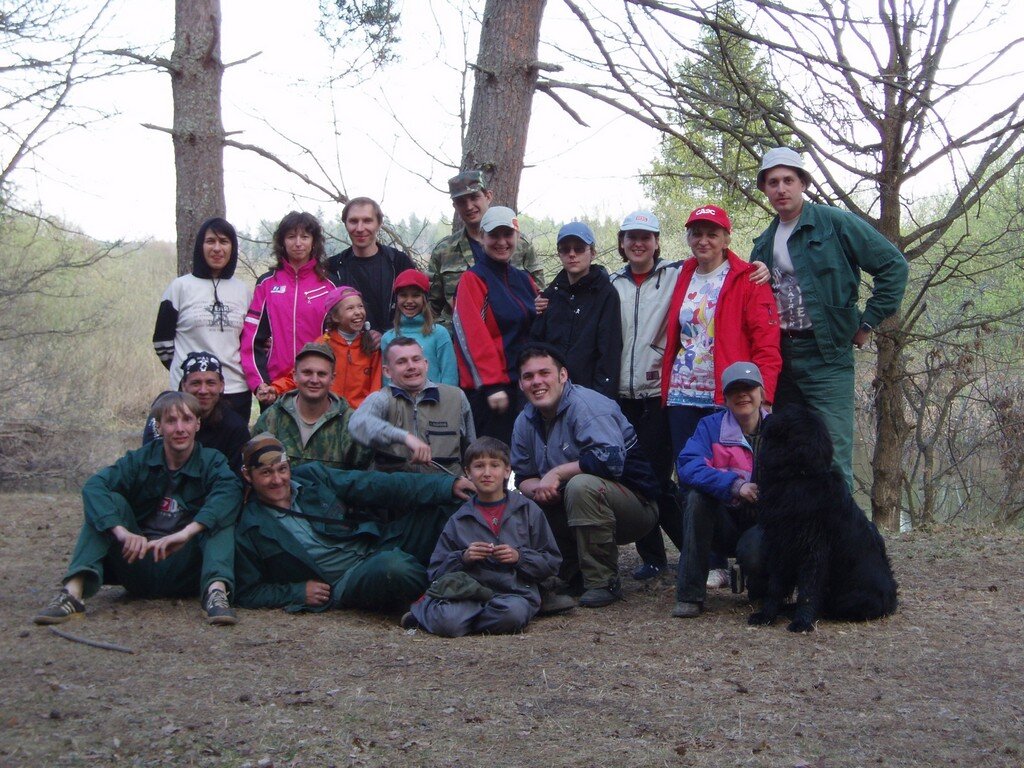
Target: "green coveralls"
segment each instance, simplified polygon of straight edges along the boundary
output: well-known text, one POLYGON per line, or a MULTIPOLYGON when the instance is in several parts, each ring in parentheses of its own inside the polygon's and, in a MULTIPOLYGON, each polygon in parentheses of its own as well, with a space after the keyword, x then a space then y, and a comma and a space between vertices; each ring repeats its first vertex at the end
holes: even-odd
POLYGON ((446 475, 352 471, 330 469, 318 463, 308 463, 292 469, 293 504, 305 518, 321 546, 333 547, 328 562, 317 562, 281 521, 283 511, 264 504, 254 497, 245 504, 236 531, 237 604, 245 608, 282 607, 291 612, 346 608, 385 610, 403 608, 422 595, 427 585, 426 567, 441 531, 454 509, 452 493, 453 479, 446 475), (306 606, 305 585, 310 579, 331 584, 331 602, 322 606, 306 606), (384 507, 406 511, 392 522, 382 523, 384 507))
MULTIPOLYGON (((781 338, 782 366, 773 405, 777 408, 789 403, 802 403, 822 417, 834 443, 833 465, 842 472, 849 486, 853 488, 854 363, 852 339, 863 322, 873 327, 900 309, 908 274, 908 263, 896 247, 866 222, 851 213, 832 207, 804 202, 798 222, 787 243, 806 310, 811 319, 814 338, 781 338), (873 276, 873 290, 862 313, 858 305, 861 269, 873 276)), ((750 261, 761 261, 772 269, 774 237, 780 221, 777 216, 770 226, 754 240, 750 261)))
POLYGON ((169 478, 161 439, 128 453, 114 464, 99 471, 86 482, 82 491, 85 519, 64 582, 79 574, 85 577, 83 596, 87 598, 96 593, 102 584, 121 584, 134 596, 147 598, 205 594, 210 583, 220 580, 231 590, 234 583, 234 522, 241 504, 241 485, 221 452, 196 445, 189 459, 179 471, 181 483, 174 495, 193 520, 207 528, 166 559, 157 564, 150 554, 130 565, 121 557, 121 546, 107 531, 120 524, 135 534, 141 534, 140 523, 158 508, 164 497, 169 478))

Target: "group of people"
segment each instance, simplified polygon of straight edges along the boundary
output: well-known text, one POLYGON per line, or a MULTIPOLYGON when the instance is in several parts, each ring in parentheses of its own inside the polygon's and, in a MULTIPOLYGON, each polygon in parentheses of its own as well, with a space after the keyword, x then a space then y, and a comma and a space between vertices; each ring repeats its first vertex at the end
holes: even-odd
POLYGON ((746 262, 729 248, 732 225, 727 211, 710 203, 693 210, 685 224, 691 257, 673 262, 661 258, 659 219, 647 210, 625 216, 616 243, 625 266, 610 275, 597 264, 594 233, 580 221, 562 226, 556 242, 562 269, 548 286, 512 209, 494 204, 481 171, 462 172, 448 182, 461 227, 434 247, 425 275, 407 255, 378 241, 383 215, 376 201, 355 197, 341 212, 352 246, 328 260, 321 225, 308 213, 289 212, 272 236, 276 267, 258 279, 254 292, 235 276, 239 247, 234 227, 219 217, 204 222, 196 237, 192 272, 173 281, 161 300, 153 340, 173 386, 153 403, 142 447, 90 478, 83 490, 85 521, 60 593, 35 617, 38 624, 58 623, 84 614, 84 600, 108 582, 141 596, 199 594, 209 623, 234 624, 234 605, 317 611, 335 607, 403 611, 402 624, 445 635, 520 631, 536 613, 604 607, 622 598, 618 546, 635 542, 643 562, 632 576, 651 579, 667 569, 663 530, 680 551, 674 617, 699 616, 708 586, 720 586, 726 557, 738 556, 754 595, 758 588, 757 486, 754 460, 761 423, 773 407, 797 401, 820 413, 835 443, 835 464, 852 483, 853 354, 880 321, 900 308, 907 264, 896 248, 854 215, 803 200, 811 179, 799 154, 786 147, 766 152, 756 182, 777 214, 746 262), (861 269, 875 284, 863 310, 858 305, 861 269), (261 410, 250 437, 253 396, 261 410))

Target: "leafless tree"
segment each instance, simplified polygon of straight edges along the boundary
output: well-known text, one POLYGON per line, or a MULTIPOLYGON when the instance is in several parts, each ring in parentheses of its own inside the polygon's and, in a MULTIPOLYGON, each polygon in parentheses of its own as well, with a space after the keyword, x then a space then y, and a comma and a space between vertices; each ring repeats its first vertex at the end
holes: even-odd
MULTIPOLYGON (((1024 40, 1001 26, 1002 5, 991 1, 965 8, 956 0, 887 0, 871 7, 822 0, 791 3, 736 0, 737 24, 707 3, 628 0, 615 18, 583 0, 563 0, 586 31, 594 53, 586 59, 595 74, 593 82, 545 79, 539 86, 566 94, 578 93, 612 106, 651 127, 688 142, 678 129, 680 114, 732 139, 755 158, 764 150, 763 137, 791 135, 813 165, 813 199, 842 206, 863 218, 899 247, 912 263, 922 259, 982 204, 988 192, 1024 157, 1024 93, 1020 87, 1019 51, 1024 40), (720 100, 710 103, 700 89, 676 77, 678 57, 693 53, 694 28, 713 28, 767 50, 776 86, 790 96, 782 105, 761 97, 738 77, 733 84, 736 94, 762 111, 755 136, 746 129, 751 123, 721 117, 733 106, 720 100), (939 206, 927 198, 926 179, 950 192, 939 206)), ((890 318, 877 335, 875 390, 876 439, 873 456, 872 510, 875 521, 892 529, 898 524, 905 448, 912 432, 904 395, 908 346, 913 342, 914 315, 890 318)), ((751 202, 760 202, 751 179, 734 179, 691 141, 693 153, 725 182, 744 184, 751 202)), ((721 55, 727 59, 730 47, 722 46, 721 55)), ((910 300, 925 303, 926 293, 910 300)))

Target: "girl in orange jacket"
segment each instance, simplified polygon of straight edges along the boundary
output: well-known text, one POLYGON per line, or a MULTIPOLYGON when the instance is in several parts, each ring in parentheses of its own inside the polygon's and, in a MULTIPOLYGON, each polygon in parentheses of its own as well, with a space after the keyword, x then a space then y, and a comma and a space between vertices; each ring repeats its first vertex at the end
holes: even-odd
MULTIPOLYGON (((349 286, 341 286, 328 293, 325 302, 325 333, 318 341, 328 343, 335 355, 335 377, 331 387, 332 392, 345 399, 352 408, 357 408, 370 393, 381 388, 382 376, 382 357, 378 341, 366 326, 366 313, 361 292, 349 286)), ((271 386, 278 395, 295 388, 294 368, 290 373, 275 380, 271 386)))

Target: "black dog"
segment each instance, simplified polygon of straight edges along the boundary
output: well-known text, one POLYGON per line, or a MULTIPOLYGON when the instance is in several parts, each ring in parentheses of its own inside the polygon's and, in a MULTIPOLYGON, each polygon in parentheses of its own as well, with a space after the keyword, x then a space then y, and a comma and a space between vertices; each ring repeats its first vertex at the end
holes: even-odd
POLYGON ((786 598, 797 588, 794 618, 787 628, 794 632, 812 632, 817 615, 860 622, 894 613, 897 605, 897 587, 880 533, 855 503, 840 472, 832 468, 833 446, 825 425, 817 415, 803 407, 787 406, 765 420, 755 465, 759 499, 758 522, 764 529, 763 552, 768 585, 761 610, 748 617, 751 625, 773 624, 786 598))

